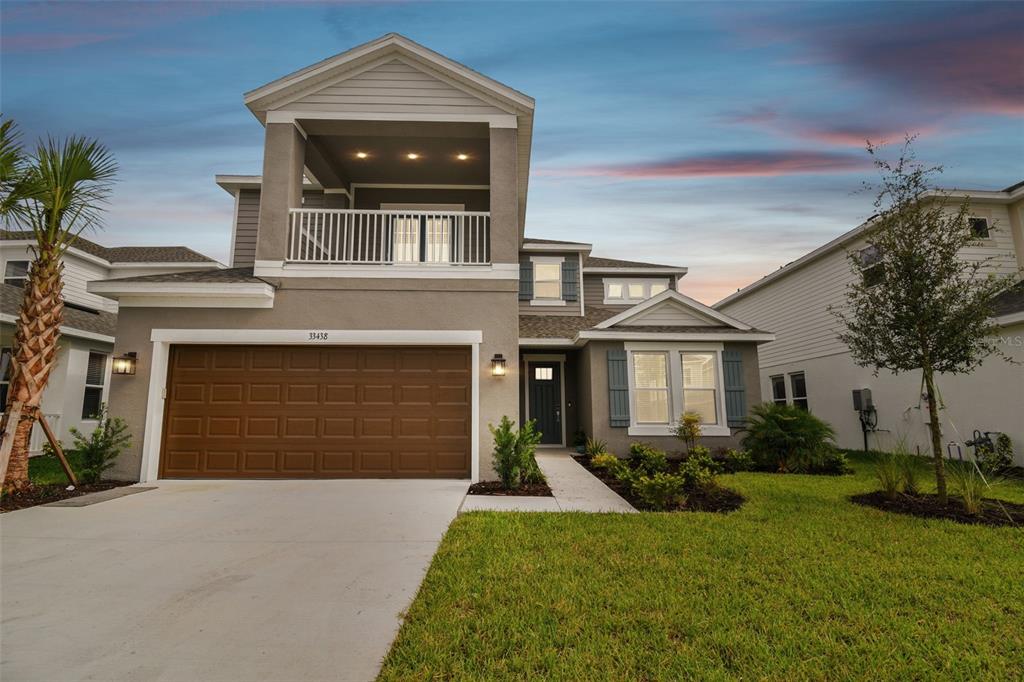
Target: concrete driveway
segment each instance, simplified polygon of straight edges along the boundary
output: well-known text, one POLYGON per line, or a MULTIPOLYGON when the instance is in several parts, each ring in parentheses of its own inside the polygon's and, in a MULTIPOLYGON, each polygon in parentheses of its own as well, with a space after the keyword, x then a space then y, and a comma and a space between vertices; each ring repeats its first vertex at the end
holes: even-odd
POLYGON ((276 680, 365 680, 374 678, 444 531, 456 513, 468 484, 454 481, 168 481, 153 490, 81 508, 32 508, 0 516, 2 539, 2 659, 0 677, 5 680, 276 680))

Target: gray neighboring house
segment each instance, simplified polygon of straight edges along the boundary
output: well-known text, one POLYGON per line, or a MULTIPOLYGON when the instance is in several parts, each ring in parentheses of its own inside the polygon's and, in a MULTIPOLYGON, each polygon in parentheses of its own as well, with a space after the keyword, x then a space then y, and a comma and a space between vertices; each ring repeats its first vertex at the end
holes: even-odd
MULTIPOLYGON (((921 377, 918 371, 897 376, 887 371, 874 376, 870 368, 857 367, 846 346, 837 339, 838 327, 827 306, 844 304, 846 287, 854 280, 846 253, 859 253, 865 269, 874 266, 862 235, 868 224, 864 224, 723 299, 714 308, 773 330, 777 339, 760 347, 760 389, 769 400, 803 406, 835 426, 841 447, 862 448, 863 435, 858 414, 853 407, 852 390, 869 388, 877 411, 877 430, 868 434, 869 447, 889 450, 902 440, 910 449, 930 452, 927 410, 921 398, 921 377)), ((970 227, 979 237, 977 244, 961 253, 964 260, 985 260, 987 272, 1016 277, 1019 283, 998 297, 995 308, 1001 350, 1020 363, 1024 363, 1024 242, 1024 181, 1000 191, 951 190, 954 200, 969 199, 972 214, 970 227)), ((954 456, 958 449, 966 455, 972 451, 965 445, 975 430, 1007 433, 1013 442, 1018 466, 1024 463, 1024 364, 1008 364, 999 358, 989 358, 971 375, 939 376, 938 385, 946 407, 941 413, 944 438, 954 456)))
POLYGON ((677 292, 685 268, 592 256, 590 244, 524 237, 535 100, 397 34, 389 34, 247 92, 243 102, 266 129, 262 176, 222 175, 216 180, 236 201, 230 269, 91 282, 88 291, 120 302, 116 353, 138 353, 137 374, 113 377, 109 403, 139 437, 115 473, 147 481, 159 478, 417 477, 492 478, 491 437, 487 427, 502 417, 537 420, 546 447, 571 444, 578 430, 607 441, 622 455, 633 439, 678 448, 669 429, 682 410, 700 410, 710 445, 729 445, 749 405, 760 401, 756 346, 775 337, 677 292))
MULTIPOLYGON (((95 413, 108 396, 118 308, 117 302, 86 291, 89 281, 189 270, 194 271, 215 270, 223 266, 212 259, 183 246, 156 246, 106 247, 81 237, 64 255, 64 320, 61 328, 62 336, 56 364, 43 397, 42 410, 59 439, 70 443, 70 429, 74 427, 86 432, 96 426, 95 413)), ((0 364, 6 368, 14 333, 14 326, 23 297, 23 287, 33 255, 31 249, 34 242, 30 233, 12 230, 0 230, 0 273, 4 274, 0 288, 0 355, 0 364)), ((34 429, 30 444, 30 454, 40 454, 44 441, 41 430, 38 426, 34 429)), ((8 375, 0 375, 0 411, 5 407, 8 387, 8 375)))

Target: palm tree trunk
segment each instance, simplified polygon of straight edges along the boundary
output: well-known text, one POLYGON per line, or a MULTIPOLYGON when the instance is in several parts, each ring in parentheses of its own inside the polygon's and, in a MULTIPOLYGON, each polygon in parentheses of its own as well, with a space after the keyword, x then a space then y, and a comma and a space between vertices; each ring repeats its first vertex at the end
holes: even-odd
POLYGON ((929 427, 932 444, 933 456, 938 498, 944 506, 948 500, 947 485, 941 441, 942 437, 934 379, 933 370, 926 366, 923 370, 927 404, 929 415, 929 427))
POLYGON ((16 429, 4 489, 15 489, 29 485, 28 458, 32 428, 39 410, 43 393, 56 360, 60 333, 59 328, 63 318, 62 277, 63 264, 56 248, 39 251, 30 269, 16 326, 13 352, 11 359, 11 378, 7 405, 19 400, 23 405, 22 418, 16 429))

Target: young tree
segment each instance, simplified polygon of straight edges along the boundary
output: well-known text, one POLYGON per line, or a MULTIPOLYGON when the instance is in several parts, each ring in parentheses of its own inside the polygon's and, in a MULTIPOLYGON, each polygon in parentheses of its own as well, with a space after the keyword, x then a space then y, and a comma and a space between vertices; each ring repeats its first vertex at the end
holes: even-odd
POLYGON ((98 142, 78 137, 71 137, 62 142, 49 139, 40 143, 30 157, 18 182, 19 195, 13 213, 16 220, 30 230, 34 239, 33 256, 15 329, 7 410, 15 401, 22 404, 21 418, 16 427, 4 487, 21 488, 28 484, 28 451, 31 432, 51 370, 55 362, 64 305, 62 295, 63 254, 83 230, 99 226, 103 207, 109 197, 117 165, 107 150, 98 142))
POLYGON ((912 147, 913 137, 908 137, 896 162, 880 159, 878 147, 869 143, 867 148, 881 177, 874 206, 878 211, 863 234, 869 249, 848 254, 856 281, 848 287, 845 307, 830 309, 844 327, 838 337, 850 348, 853 359, 859 366, 872 367, 876 376, 883 368, 896 374, 920 370, 927 409, 938 495, 943 504, 948 500, 936 375, 970 373, 987 357, 994 355, 1010 360, 998 347, 991 300, 1017 280, 1013 277, 998 277, 990 272, 988 259, 965 258, 962 251, 980 242, 969 222, 969 200, 958 201, 932 185, 931 178, 943 171, 941 167, 927 167, 916 160, 912 147))

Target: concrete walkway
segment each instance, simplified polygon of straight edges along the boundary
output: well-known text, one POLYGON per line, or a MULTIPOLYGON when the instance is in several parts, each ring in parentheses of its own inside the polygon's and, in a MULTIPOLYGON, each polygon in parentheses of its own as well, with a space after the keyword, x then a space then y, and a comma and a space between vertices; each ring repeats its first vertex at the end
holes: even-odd
POLYGON ((440 540, 466 494, 466 481, 277 480, 273 481, 160 481, 156 489, 83 507, 37 507, 0 515, 2 611, 0 680, 13 680, 267 681, 373 680, 397 632, 401 614, 411 603, 440 540))
POLYGON ((568 511, 633 513, 635 509, 574 460, 570 450, 541 449, 537 451, 536 459, 552 490, 553 497, 514 497, 467 495, 460 509, 460 513, 470 511, 533 511, 546 512, 568 511))

